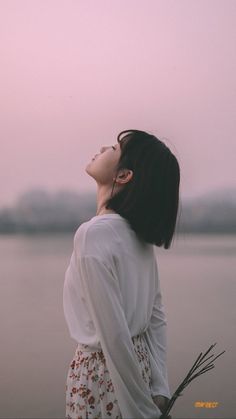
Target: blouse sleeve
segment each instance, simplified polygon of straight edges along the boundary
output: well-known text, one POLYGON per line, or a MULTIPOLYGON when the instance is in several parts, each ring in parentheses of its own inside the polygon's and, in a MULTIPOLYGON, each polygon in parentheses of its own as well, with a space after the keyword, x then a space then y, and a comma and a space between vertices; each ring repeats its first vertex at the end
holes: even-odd
POLYGON ((123 418, 130 418, 157 419, 161 417, 161 412, 152 399, 150 391, 143 379, 134 349, 132 340, 122 306, 122 297, 119 286, 119 282, 115 275, 104 262, 95 256, 82 255, 78 258, 77 264, 80 274, 89 313, 94 324, 102 348, 118 402, 123 418))
POLYGON ((160 288, 160 284, 158 281, 158 288, 156 293, 155 300, 151 317, 149 325, 145 332, 145 337, 148 347, 151 369, 152 378, 151 385, 152 396, 161 395, 166 397, 171 398, 171 395, 168 382, 167 365, 167 321, 162 300, 161 292, 160 288))

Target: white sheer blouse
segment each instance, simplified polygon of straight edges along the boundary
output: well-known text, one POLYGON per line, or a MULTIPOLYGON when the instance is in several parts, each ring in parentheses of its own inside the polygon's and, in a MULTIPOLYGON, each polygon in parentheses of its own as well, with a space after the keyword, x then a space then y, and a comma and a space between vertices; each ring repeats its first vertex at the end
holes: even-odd
POLYGON ((74 248, 65 276, 63 292, 63 308, 70 335, 76 342, 86 344, 95 350, 102 349, 104 353, 108 369, 114 386, 117 399, 123 418, 160 418, 161 412, 152 400, 152 395, 161 395, 171 398, 168 382, 166 355, 167 345, 166 332, 167 322, 162 300, 157 263, 153 245, 141 242, 131 228, 127 220, 116 213, 110 213, 95 216, 88 221, 80 225, 74 236, 74 248), (133 346, 132 337, 143 332, 149 352, 152 379, 150 392, 143 380, 133 346))

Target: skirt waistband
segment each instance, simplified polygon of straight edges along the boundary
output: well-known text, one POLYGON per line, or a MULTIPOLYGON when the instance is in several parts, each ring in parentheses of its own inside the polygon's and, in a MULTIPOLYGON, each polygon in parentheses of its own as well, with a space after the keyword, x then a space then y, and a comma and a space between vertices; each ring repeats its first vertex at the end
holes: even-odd
MULTIPOLYGON (((102 348, 101 347, 93 346, 86 344, 78 343, 77 346, 77 350, 79 350, 85 352, 102 352, 102 348)), ((138 341, 143 340, 144 336, 144 332, 139 333, 139 334, 132 337, 131 338, 133 342, 133 343, 137 343, 138 341)))

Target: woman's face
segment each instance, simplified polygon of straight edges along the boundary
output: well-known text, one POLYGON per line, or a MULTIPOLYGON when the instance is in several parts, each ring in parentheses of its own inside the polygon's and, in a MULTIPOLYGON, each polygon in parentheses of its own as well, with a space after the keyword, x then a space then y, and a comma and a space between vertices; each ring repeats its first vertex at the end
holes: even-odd
POLYGON ((100 154, 96 154, 92 159, 87 165, 85 169, 87 173, 95 179, 97 183, 102 184, 111 185, 116 174, 116 170, 120 157, 121 153, 120 144, 116 142, 116 144, 109 146, 103 146, 100 150, 100 154))

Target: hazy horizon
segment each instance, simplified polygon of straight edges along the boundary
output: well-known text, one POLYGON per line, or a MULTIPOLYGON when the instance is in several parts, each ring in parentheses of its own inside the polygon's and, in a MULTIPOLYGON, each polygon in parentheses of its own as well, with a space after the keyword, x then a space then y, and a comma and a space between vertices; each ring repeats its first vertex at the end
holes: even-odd
POLYGON ((181 170, 181 196, 197 196, 212 190, 227 187, 236 187, 235 165, 236 145, 235 139, 236 89, 235 75, 236 71, 236 2, 232 0, 150 0, 106 1, 102 0, 98 2, 86 1, 51 0, 47 2, 36 0, 7 1, 1 0, 0 5, 1 39, 0 44, 1 58, 1 136, 3 145, 0 160, 0 207, 13 204, 17 197, 31 188, 38 187, 51 191, 66 189, 82 192, 89 191, 96 193, 96 183, 85 171, 86 165, 99 150, 102 145, 113 145, 119 132, 126 129, 139 129, 150 132, 166 143, 177 157, 181 170))

